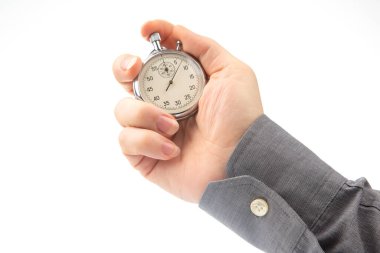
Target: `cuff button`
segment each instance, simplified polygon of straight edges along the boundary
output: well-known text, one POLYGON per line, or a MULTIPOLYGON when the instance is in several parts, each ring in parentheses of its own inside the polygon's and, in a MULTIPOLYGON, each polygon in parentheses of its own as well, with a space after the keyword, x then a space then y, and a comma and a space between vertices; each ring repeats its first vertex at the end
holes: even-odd
POLYGON ((261 217, 266 215, 268 211, 269 207, 267 201, 261 198, 257 198, 252 201, 250 205, 251 212, 256 216, 261 217))

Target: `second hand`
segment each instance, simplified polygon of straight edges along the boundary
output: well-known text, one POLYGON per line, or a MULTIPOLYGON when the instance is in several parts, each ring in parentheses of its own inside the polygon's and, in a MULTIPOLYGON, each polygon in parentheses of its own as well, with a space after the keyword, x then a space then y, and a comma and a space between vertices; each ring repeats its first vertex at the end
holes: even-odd
POLYGON ((168 86, 167 86, 166 90, 167 92, 171 84, 173 84, 173 80, 176 75, 177 72, 182 63, 182 59, 176 70, 172 78, 169 82, 168 86))

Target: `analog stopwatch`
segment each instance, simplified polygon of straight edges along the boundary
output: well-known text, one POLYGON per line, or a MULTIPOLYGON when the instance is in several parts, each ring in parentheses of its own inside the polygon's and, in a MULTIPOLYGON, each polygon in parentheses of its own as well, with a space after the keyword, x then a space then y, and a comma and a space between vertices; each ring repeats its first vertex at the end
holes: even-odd
POLYGON ((177 41, 177 46, 176 50, 166 49, 159 44, 161 40, 159 33, 154 33, 150 36, 150 40, 154 47, 148 58, 145 62, 138 76, 133 83, 134 94, 136 98, 152 104, 162 109, 171 114, 178 120, 186 118, 192 115, 197 111, 198 103, 203 91, 207 79, 204 71, 198 61, 188 54, 182 51, 182 45, 180 41, 177 41))

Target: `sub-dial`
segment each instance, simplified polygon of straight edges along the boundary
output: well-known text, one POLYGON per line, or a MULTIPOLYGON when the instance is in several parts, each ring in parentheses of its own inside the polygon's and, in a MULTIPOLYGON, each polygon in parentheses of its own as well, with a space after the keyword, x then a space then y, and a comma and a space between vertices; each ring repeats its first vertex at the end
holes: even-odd
POLYGON ((175 71, 175 67, 172 63, 168 62, 164 62, 160 64, 158 68, 159 75, 164 78, 169 78, 173 76, 175 71))

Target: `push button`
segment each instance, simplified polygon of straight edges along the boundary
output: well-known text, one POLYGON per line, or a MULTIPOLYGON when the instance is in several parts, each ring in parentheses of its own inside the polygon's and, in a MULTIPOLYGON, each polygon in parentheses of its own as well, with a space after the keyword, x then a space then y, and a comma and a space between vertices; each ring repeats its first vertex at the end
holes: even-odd
POLYGON ((266 215, 268 211, 269 207, 267 201, 261 198, 257 198, 252 201, 250 207, 252 213, 256 216, 261 217, 266 215))

